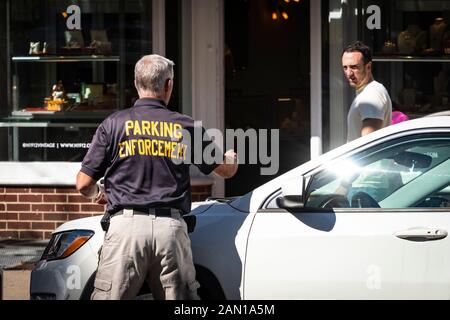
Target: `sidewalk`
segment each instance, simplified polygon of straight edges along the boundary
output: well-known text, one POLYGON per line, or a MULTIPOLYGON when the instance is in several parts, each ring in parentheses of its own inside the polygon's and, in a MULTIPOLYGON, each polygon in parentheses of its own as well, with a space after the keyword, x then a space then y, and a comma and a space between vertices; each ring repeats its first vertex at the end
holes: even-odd
POLYGON ((0 300, 29 300, 29 288, 31 271, 34 265, 40 258, 49 240, 27 240, 5 239, 0 239, 0 300))

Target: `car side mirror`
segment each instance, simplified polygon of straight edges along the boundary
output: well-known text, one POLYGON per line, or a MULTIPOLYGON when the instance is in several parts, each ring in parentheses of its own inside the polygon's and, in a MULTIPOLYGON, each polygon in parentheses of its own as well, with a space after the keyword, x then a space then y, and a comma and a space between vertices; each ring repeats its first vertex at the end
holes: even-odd
POLYGON ((305 182, 305 178, 302 176, 296 177, 287 181, 283 183, 281 189, 283 195, 275 200, 279 208, 290 210, 302 209, 304 206, 305 182))

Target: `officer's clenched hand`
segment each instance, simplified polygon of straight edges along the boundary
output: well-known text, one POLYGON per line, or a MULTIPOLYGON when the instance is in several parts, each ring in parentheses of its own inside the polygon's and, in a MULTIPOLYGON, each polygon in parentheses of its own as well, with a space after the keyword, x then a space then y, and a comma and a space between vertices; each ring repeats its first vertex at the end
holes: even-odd
POLYGON ((229 178, 233 177, 236 173, 238 168, 238 161, 237 154, 234 150, 230 149, 224 155, 224 163, 218 166, 214 171, 215 173, 224 178, 229 178))
POLYGON ((100 204, 106 204, 107 200, 104 190, 104 184, 98 183, 92 178, 83 172, 80 171, 77 176, 76 187, 79 192, 84 196, 88 198, 93 200, 93 202, 100 204))

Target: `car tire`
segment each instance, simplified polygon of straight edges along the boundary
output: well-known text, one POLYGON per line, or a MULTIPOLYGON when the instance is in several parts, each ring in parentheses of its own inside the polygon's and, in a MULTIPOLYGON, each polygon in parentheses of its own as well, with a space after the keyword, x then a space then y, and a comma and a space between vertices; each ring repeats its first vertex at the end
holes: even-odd
MULTIPOLYGON (((226 298, 221 286, 219 282, 212 272, 205 268, 201 266, 195 265, 197 281, 200 283, 200 287, 198 290, 198 294, 201 300, 225 300, 226 298)), ((96 272, 94 272, 89 279, 86 285, 80 298, 80 300, 90 300, 91 295, 93 291, 96 272)), ((152 294, 149 289, 145 282, 144 285, 141 289, 138 295, 135 299, 138 300, 154 300, 152 294)))
POLYGON ((205 268, 201 266, 195 265, 196 271, 196 276, 197 280, 200 284, 200 288, 198 290, 198 294, 201 300, 225 300, 226 298, 221 286, 219 282, 212 272, 205 268))
POLYGON ((92 293, 94 289, 94 284, 96 273, 95 271, 90 277, 86 284, 80 297, 80 300, 90 300, 91 298, 92 293))

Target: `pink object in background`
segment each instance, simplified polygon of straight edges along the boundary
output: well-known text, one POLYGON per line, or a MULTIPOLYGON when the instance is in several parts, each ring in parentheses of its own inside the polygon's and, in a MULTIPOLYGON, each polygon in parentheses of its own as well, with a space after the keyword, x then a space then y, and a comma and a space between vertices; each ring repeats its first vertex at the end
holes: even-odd
POLYGON ((409 117, 405 114, 399 111, 393 111, 392 114, 392 124, 396 124, 401 122, 409 120, 409 117))

